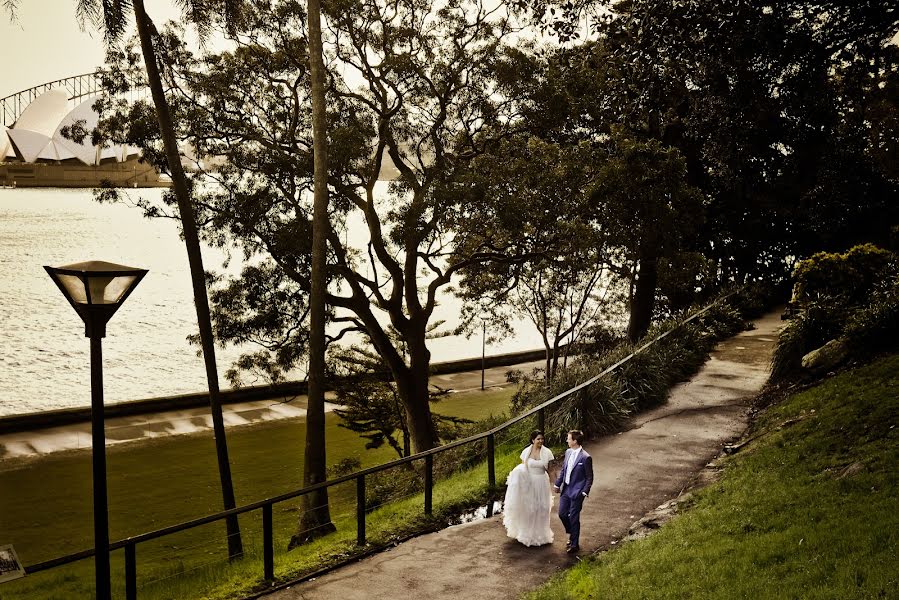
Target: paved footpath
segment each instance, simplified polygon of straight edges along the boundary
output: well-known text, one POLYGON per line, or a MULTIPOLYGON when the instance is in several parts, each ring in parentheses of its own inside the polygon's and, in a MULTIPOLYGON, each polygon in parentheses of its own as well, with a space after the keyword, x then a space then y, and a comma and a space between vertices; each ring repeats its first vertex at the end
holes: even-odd
MULTIPOLYGON (((675 386, 666 405, 636 416, 627 431, 585 444, 594 459, 595 483, 582 511, 581 555, 610 546, 611 542, 625 535, 630 525, 649 511, 678 495, 698 471, 721 451, 722 445, 740 435, 747 425, 747 399, 759 391, 768 378, 770 358, 781 322, 777 312, 755 320, 755 328, 720 343, 700 372, 688 382, 675 386)), ((514 598, 546 581, 551 575, 579 560, 565 553, 565 535, 557 516, 552 517, 555 544, 530 549, 505 536, 500 516, 449 528, 411 540, 389 550, 314 579, 268 595, 269 600, 354 600, 419 598, 433 600, 467 598, 482 600, 514 598)))

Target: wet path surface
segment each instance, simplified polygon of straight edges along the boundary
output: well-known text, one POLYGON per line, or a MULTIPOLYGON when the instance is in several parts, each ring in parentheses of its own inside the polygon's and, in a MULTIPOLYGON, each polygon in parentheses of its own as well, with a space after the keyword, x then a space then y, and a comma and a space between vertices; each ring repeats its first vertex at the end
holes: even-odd
MULTIPOLYGON (((747 423, 746 400, 759 391, 767 380, 770 359, 781 323, 777 312, 755 320, 756 329, 742 333, 719 344, 702 370, 688 382, 675 386, 666 404, 635 417, 629 430, 585 445, 594 458, 595 484, 582 512, 581 555, 606 547, 626 533, 631 524, 647 512, 679 494, 697 472, 720 452, 723 445, 741 434, 747 423)), ((546 581, 553 574, 578 560, 565 552, 565 534, 556 515, 551 520, 556 542, 551 545, 530 549, 506 537, 500 516, 449 528, 410 540, 395 548, 268 596, 271 600, 416 598, 457 600, 461 596, 481 600, 514 598, 546 581)))

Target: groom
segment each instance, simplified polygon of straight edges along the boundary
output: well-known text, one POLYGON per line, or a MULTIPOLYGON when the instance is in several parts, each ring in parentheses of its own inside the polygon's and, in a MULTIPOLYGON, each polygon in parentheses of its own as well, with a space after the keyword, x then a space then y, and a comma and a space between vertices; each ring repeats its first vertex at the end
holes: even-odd
POLYGON ((592 458, 581 445, 584 436, 580 430, 570 430, 567 436, 568 448, 565 453, 563 465, 554 486, 554 491, 561 492, 559 507, 559 516, 567 533, 570 537, 567 547, 567 553, 576 553, 579 549, 580 515, 584 500, 589 494, 593 481, 592 458))

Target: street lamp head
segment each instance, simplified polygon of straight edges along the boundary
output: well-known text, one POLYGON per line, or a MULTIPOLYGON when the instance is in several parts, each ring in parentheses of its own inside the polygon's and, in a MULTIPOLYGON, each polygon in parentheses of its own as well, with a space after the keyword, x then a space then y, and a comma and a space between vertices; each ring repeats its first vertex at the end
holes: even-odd
POLYGON ((44 268, 85 323, 85 337, 104 337, 106 324, 148 271, 144 269, 135 268, 102 261, 89 261, 57 267, 44 266, 44 268))

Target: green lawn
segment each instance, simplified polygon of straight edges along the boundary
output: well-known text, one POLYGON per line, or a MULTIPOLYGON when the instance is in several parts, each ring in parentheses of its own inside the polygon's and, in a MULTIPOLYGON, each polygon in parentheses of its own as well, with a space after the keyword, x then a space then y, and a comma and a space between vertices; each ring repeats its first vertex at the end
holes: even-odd
POLYGON ((531 599, 646 599, 657 598, 738 599, 806 599, 899 598, 899 356, 891 356, 868 366, 839 375, 811 389, 795 395, 764 413, 754 428, 759 437, 744 450, 729 459, 721 481, 697 493, 687 509, 651 537, 586 560, 527 596, 531 599))
MULTIPOLYGON (((115 540, 208 514, 222 509, 213 440, 210 433, 177 436, 113 446, 108 449, 109 497, 111 538, 115 540)), ((0 461, 0 543, 13 543, 22 561, 33 563, 92 546, 91 469, 88 450, 51 455, 33 461, 0 461)), ((138 574, 141 598, 227 597, 230 589, 244 588, 261 578, 261 563, 253 557, 256 550, 261 557, 261 527, 258 511, 242 518, 243 539, 249 559, 230 567, 224 557, 223 524, 213 524, 138 546, 138 574)), ((237 502, 244 504, 302 487, 304 423, 295 419, 235 427, 227 433, 237 502)), ((274 507, 278 574, 285 576, 306 570, 352 550, 355 540, 355 489, 350 483, 332 489, 332 516, 340 531, 320 541, 304 546, 302 552, 282 553, 297 521, 297 501, 274 507)), ((0 599, 35 598, 90 598, 93 592, 92 561, 85 561, 15 582, 0 585, 0 599)), ((474 419, 507 412, 512 388, 452 395, 435 406, 440 413, 474 419)), ((363 438, 339 426, 336 415, 327 415, 328 461, 332 464, 346 457, 359 457, 365 467, 396 459, 391 448, 365 451, 363 438)), ((374 542, 398 534, 392 511, 400 511, 409 528, 421 525, 422 501, 420 496, 370 516, 368 538, 374 542)), ((435 514, 484 491, 486 472, 483 468, 435 491, 435 514)), ((113 555, 114 580, 120 588, 123 558, 120 551, 113 555)))

